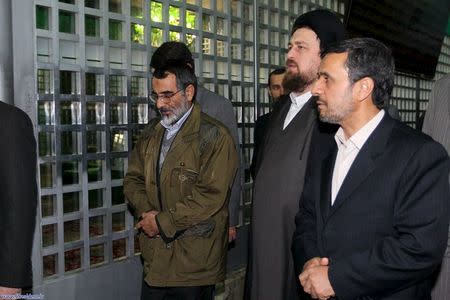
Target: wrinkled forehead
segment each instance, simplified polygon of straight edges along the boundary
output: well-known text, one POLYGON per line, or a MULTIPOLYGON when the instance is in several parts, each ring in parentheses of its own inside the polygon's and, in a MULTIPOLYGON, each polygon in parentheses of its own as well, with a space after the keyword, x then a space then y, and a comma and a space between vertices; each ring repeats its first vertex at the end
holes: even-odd
POLYGON ((175 74, 169 73, 163 78, 157 78, 153 75, 152 82, 152 90, 157 93, 159 93, 169 91, 176 91, 177 87, 177 83, 175 74))

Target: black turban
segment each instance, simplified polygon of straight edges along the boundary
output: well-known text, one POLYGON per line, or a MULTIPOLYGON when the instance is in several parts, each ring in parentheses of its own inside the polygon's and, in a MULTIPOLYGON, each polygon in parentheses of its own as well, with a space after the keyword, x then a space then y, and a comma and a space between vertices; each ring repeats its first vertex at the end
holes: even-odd
POLYGON ((319 9, 312 11, 308 12, 299 16, 295 21, 292 28, 291 35, 298 29, 304 27, 309 28, 314 31, 320 40, 320 46, 321 50, 326 49, 329 45, 340 41, 346 39, 347 35, 345 27, 336 14, 328 10, 319 9))

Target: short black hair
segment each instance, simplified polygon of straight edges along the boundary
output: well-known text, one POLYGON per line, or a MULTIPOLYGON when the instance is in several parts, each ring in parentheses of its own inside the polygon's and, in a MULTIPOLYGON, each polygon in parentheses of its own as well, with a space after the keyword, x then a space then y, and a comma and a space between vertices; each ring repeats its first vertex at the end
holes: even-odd
POLYGON ((373 97, 373 101, 376 106, 381 109, 388 103, 394 86, 395 69, 395 65, 391 50, 385 45, 376 39, 370 38, 354 38, 342 41, 338 44, 332 45, 322 53, 322 58, 330 53, 347 53, 347 59, 345 65, 347 68, 349 79, 353 84, 364 77, 370 77, 374 82, 373 97))
POLYGON ((270 86, 270 82, 271 78, 273 75, 277 75, 284 74, 286 72, 286 68, 284 67, 279 68, 275 69, 269 73, 268 82, 268 86, 270 86))
POLYGON ((167 63, 167 61, 171 60, 175 60, 180 61, 187 65, 191 67, 195 73, 195 65, 194 60, 192 54, 187 46, 181 42, 171 41, 163 43, 160 47, 156 49, 151 58, 150 67, 156 69, 160 69, 164 67, 167 63))
POLYGON ((192 68, 185 64, 184 60, 167 60, 165 64, 160 66, 160 67, 155 69, 153 73, 153 77, 158 79, 162 79, 166 78, 170 74, 175 75, 176 79, 177 89, 180 90, 187 88, 189 85, 193 85, 195 90, 194 99, 197 89, 197 78, 192 68))

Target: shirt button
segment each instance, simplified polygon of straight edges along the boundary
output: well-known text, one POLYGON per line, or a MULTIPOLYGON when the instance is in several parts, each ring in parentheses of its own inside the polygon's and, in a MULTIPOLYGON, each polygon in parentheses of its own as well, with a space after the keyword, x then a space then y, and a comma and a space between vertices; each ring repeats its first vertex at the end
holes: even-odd
POLYGON ((185 166, 185 163, 184 162, 180 162, 180 166, 185 166))
POLYGON ((169 249, 171 248, 171 243, 167 243, 169 244, 166 244, 166 248, 169 249))

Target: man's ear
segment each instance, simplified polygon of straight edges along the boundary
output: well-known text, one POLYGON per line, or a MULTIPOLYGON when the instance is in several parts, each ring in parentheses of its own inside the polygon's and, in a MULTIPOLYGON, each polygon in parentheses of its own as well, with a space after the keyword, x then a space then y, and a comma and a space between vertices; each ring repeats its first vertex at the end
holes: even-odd
POLYGON ((191 84, 189 85, 185 88, 185 94, 188 101, 189 102, 193 102, 195 93, 195 89, 194 85, 191 84))
POLYGON ((373 98, 371 97, 374 87, 374 82, 372 78, 368 77, 363 77, 363 78, 359 80, 356 82, 357 98, 358 101, 363 101, 369 98, 373 98))

